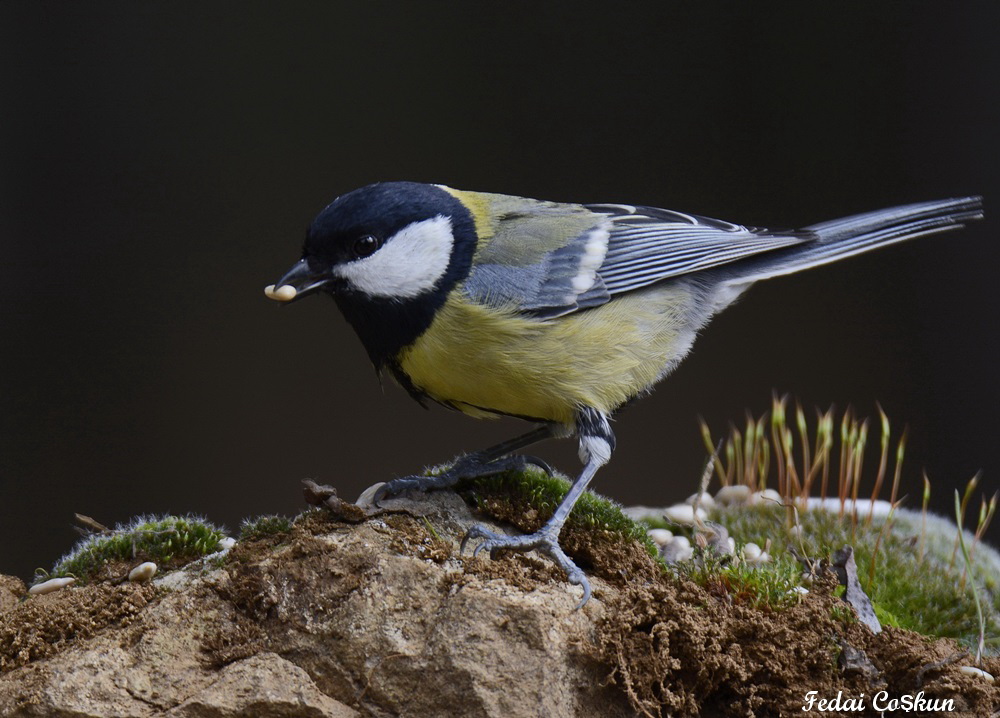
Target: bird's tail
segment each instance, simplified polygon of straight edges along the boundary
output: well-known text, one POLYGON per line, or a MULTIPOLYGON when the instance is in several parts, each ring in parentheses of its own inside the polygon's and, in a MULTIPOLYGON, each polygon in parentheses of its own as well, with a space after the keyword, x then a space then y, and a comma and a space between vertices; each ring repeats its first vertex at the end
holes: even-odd
POLYGON ((730 265, 731 275, 724 281, 728 284, 747 284, 760 280, 783 275, 822 265, 874 249, 918 237, 959 228, 968 222, 982 218, 982 198, 978 196, 965 197, 904 205, 851 216, 812 225, 804 229, 815 235, 816 240, 754 257, 747 262, 730 265))

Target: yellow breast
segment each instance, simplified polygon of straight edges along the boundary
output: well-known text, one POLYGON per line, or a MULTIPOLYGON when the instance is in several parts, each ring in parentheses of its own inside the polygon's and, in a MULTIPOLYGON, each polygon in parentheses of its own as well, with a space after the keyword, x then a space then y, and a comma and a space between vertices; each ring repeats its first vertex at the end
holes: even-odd
POLYGON ((436 400, 449 403, 471 415, 488 418, 492 411, 571 425, 578 407, 587 406, 608 412, 651 387, 689 348, 695 332, 686 319, 690 298, 686 290, 675 285, 663 285, 618 297, 604 305, 551 320, 539 320, 466 302, 459 291, 453 293, 437 313, 429 329, 398 355, 399 365, 414 385, 436 400))

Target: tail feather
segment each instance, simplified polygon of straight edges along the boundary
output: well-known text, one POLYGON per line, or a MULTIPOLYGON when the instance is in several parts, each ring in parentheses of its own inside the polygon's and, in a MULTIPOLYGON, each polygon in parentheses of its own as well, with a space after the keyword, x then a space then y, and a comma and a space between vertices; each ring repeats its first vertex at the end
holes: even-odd
POLYGON ((982 198, 977 196, 966 197, 904 205, 815 224, 804 229, 816 235, 815 241, 772 252, 742 263, 736 263, 727 267, 730 271, 725 284, 745 284, 822 265, 881 247, 923 236, 960 228, 968 222, 982 218, 982 198))

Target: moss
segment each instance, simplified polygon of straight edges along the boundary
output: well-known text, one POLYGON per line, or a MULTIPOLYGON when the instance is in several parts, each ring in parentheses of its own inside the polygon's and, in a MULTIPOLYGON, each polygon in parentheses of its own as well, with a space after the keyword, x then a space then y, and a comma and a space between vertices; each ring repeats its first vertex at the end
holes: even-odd
POLYGON ((802 595, 797 589, 802 584, 801 569, 797 561, 786 554, 760 566, 749 566, 742 560, 719 556, 710 552, 704 552, 699 558, 680 562, 671 566, 671 570, 705 587, 712 593, 723 597, 736 604, 775 610, 781 609, 798 603, 802 595))
MULTIPOLYGON (((510 471, 493 476, 463 480, 456 487, 460 494, 475 505, 479 510, 485 510, 486 506, 480 499, 484 494, 493 497, 502 496, 513 505, 521 504, 537 511, 540 519, 545 522, 552 515, 570 488, 571 482, 563 476, 550 476, 539 469, 529 467, 521 471, 510 471)), ((648 537, 646 527, 625 515, 620 504, 587 490, 578 500, 566 522, 566 528, 581 528, 619 536, 622 540, 639 542, 651 556, 658 558, 659 554, 655 545, 648 537)))
POLYGON ((285 516, 273 515, 264 515, 259 517, 244 519, 240 528, 240 540, 254 540, 272 536, 291 533, 293 520, 285 516))
POLYGON ((82 583, 99 578, 111 577, 106 569, 117 564, 126 563, 132 565, 145 561, 154 561, 161 569, 179 566, 217 551, 220 540, 226 536, 224 530, 194 516, 175 516, 147 517, 137 517, 126 524, 117 525, 111 532, 89 535, 78 542, 71 551, 60 559, 49 574, 36 577, 37 582, 53 577, 74 576, 82 583))
MULTIPOLYGON (((692 580, 725 600, 758 608, 780 609, 799 602, 800 594, 794 589, 801 584, 801 571, 796 561, 786 555, 760 567, 751 567, 741 560, 721 559, 708 552, 694 559, 669 566, 663 562, 656 544, 651 541, 647 532, 651 525, 669 526, 665 521, 634 521, 623 512, 621 506, 613 501, 588 491, 581 496, 567 520, 566 531, 582 530, 591 534, 601 534, 623 542, 636 542, 654 559, 662 570, 679 578, 692 580)), ((550 476, 530 466, 526 470, 462 481, 458 486, 459 492, 479 510, 505 521, 510 515, 536 511, 539 523, 547 520, 565 496, 570 486, 569 480, 559 476, 550 476), (496 502, 501 497, 505 505, 498 509, 496 502)), ((678 526, 670 524, 670 528, 676 531, 678 526)))
MULTIPOLYGON (((787 511, 780 507, 766 504, 713 509, 708 518, 721 524, 740 542, 755 542, 762 547, 770 539, 772 562, 753 568, 740 561, 724 561, 707 554, 668 568, 676 575, 693 580, 725 599, 759 608, 780 609, 800 600, 796 587, 802 584, 801 566, 788 549, 792 548, 812 558, 827 558, 832 551, 848 543, 854 547, 859 576, 882 624, 913 630, 925 635, 954 638, 971 646, 978 632, 978 621, 969 585, 960 586, 963 569, 961 557, 952 565, 953 539, 927 534, 924 558, 919 558, 916 539, 921 531, 912 518, 898 512, 891 527, 883 532, 883 519, 876 518, 867 527, 862 519, 852 528, 850 520, 826 511, 803 511, 798 516, 803 529, 801 540, 786 530, 787 511), (875 571, 871 573, 872 553, 879 542, 875 571)), ((540 522, 549 518, 569 489, 570 481, 560 476, 551 477, 531 467, 523 471, 463 481, 457 487, 464 497, 486 513, 497 514, 494 503, 500 496, 509 505, 504 513, 537 510, 540 522)), ((587 491, 577 503, 567 521, 567 528, 582 528, 619 536, 624 541, 639 541, 650 555, 659 559, 657 548, 646 535, 649 528, 662 527, 678 532, 677 526, 657 519, 636 522, 624 514, 617 503, 587 491)), ((987 643, 996 647, 1000 626, 1000 581, 986 561, 973 557, 977 581, 988 596, 987 643)))
MULTIPOLYGON (((862 518, 853 528, 850 518, 826 511, 805 511, 798 513, 803 535, 800 540, 785 529, 787 512, 779 506, 757 505, 712 510, 710 518, 724 525, 734 537, 763 544, 769 538, 772 542, 772 555, 782 555, 791 547, 813 558, 826 558, 834 550, 848 544, 854 547, 860 582, 875 606, 876 614, 884 624, 913 630, 925 635, 955 638, 966 645, 973 645, 980 629, 969 581, 962 582, 964 567, 960 557, 952 563, 954 535, 946 536, 932 532, 927 534, 925 550, 922 560, 918 547, 920 531, 919 520, 898 514, 890 528, 882 532, 884 519, 875 518, 868 527, 862 518), (873 572, 872 555, 882 533, 873 572)), ((1000 630, 1000 594, 994 572, 987 561, 978 556, 973 558, 976 580, 989 598, 984 605, 988 637, 993 637, 994 647, 1000 630)))

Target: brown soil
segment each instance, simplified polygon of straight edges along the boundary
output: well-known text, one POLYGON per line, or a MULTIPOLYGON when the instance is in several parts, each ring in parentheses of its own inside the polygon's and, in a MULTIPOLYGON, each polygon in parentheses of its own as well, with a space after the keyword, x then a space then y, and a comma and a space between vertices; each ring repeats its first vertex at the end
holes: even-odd
POLYGON ((112 625, 126 626, 138 615, 157 592, 152 586, 130 583, 118 586, 106 585, 89 585, 69 591, 61 591, 31 598, 0 612, 0 673, 57 653, 71 643, 85 639, 112 625))
MULTIPOLYGON (((831 571, 821 578, 800 604, 778 612, 733 604, 730 597, 711 594, 693 583, 666 576, 640 545, 567 527, 560 542, 574 560, 621 590, 595 593, 611 606, 599 628, 598 656, 611 669, 609 679, 625 691, 634 710, 649 716, 684 715, 726 718, 800 715, 809 690, 832 699, 842 690, 845 698, 864 695, 867 712, 828 712, 823 715, 880 715, 867 699, 883 689, 892 697, 923 691, 928 698, 953 699, 956 711, 948 715, 987 718, 1000 710, 1000 687, 958 672, 957 666, 974 662, 953 640, 931 639, 906 630, 887 628, 876 636, 859 623, 836 620, 834 607, 846 605, 832 594, 838 583, 831 571), (875 669, 864 672, 838 664, 839 656, 854 647, 875 669), (935 666, 950 659, 951 666, 935 666)), ((528 533, 541 527, 542 519, 528 509, 496 498, 480 499, 478 504, 484 510, 528 533)), ((495 560, 488 570, 512 579, 524 575, 495 560)), ((983 670, 1000 677, 1000 657, 984 660, 983 670)))

